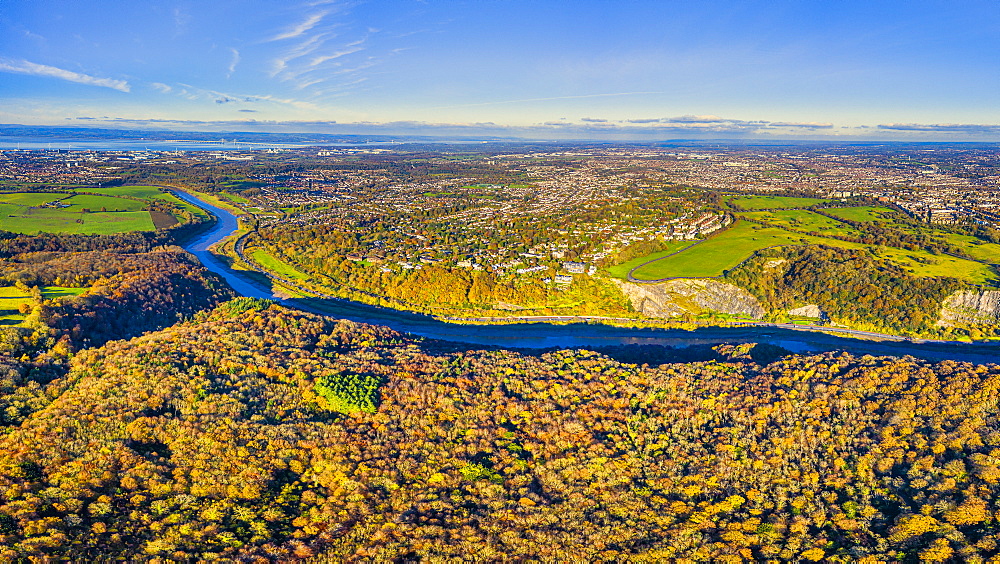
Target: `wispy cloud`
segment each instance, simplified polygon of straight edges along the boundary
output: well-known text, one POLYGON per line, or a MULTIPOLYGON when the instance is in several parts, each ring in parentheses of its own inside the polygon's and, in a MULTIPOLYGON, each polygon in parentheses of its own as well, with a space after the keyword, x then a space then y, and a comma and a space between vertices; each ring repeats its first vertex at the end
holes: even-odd
POLYGON ((265 102, 293 107, 298 109, 314 111, 318 109, 316 105, 307 101, 290 98, 285 98, 268 95, 240 94, 221 92, 216 90, 200 88, 189 84, 179 83, 174 86, 161 83, 154 83, 150 85, 164 93, 170 93, 192 101, 211 101, 218 105, 234 103, 236 104, 265 102))
POLYGON ((234 48, 230 48, 232 56, 229 65, 227 69, 227 73, 226 78, 229 78, 234 73, 237 66, 241 60, 240 52, 234 48))
POLYGON ((1000 125, 990 124, 911 124, 894 123, 877 125, 877 129, 897 131, 922 132, 947 133, 972 134, 1000 134, 1000 125))
MULTIPOLYGON (((270 76, 273 78, 286 71, 290 62, 294 60, 309 54, 315 51, 321 46, 324 39, 324 34, 317 34, 300 43, 286 52, 281 56, 273 60, 270 76)), ((282 78, 286 80, 296 75, 293 73, 286 73, 282 78)))
POLYGON ((23 60, 17 60, 5 58, 0 58, 0 71, 21 74, 56 78, 72 82, 89 85, 110 88, 124 92, 130 92, 130 87, 127 81, 97 77, 51 66, 39 64, 23 60))
POLYGON ((180 7, 175 7, 173 10, 173 15, 175 27, 175 36, 185 33, 192 18, 190 14, 184 9, 180 7))
POLYGON ((815 130, 826 129, 833 129, 834 125, 830 123, 808 122, 770 122, 769 125, 773 127, 799 128, 815 130))
POLYGON ((280 33, 270 39, 270 41, 277 41, 299 37, 317 26, 330 11, 322 11, 310 15, 303 21, 280 33))
POLYGON ((360 40, 349 44, 343 49, 330 54, 315 57, 310 61, 310 65, 314 67, 326 62, 340 58, 363 50, 364 48, 360 46, 365 40, 360 40))

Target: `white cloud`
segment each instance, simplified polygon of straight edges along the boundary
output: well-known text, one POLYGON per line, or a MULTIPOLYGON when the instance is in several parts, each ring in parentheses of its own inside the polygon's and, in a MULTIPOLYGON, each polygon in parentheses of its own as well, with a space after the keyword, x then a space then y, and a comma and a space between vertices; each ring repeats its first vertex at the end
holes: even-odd
POLYGON ((4 58, 0 58, 0 71, 37 76, 42 76, 62 79, 67 81, 90 85, 110 88, 124 92, 130 92, 130 86, 126 81, 106 78, 102 78, 46 65, 34 63, 24 60, 16 60, 4 58))
POLYGON ((310 63, 311 66, 316 66, 325 62, 343 57, 363 50, 364 47, 356 46, 363 42, 363 40, 352 44, 346 48, 328 55, 319 56, 312 59, 310 63))
POLYGON ((231 48, 232 58, 228 67, 227 72, 227 78, 229 78, 234 72, 241 59, 239 51, 235 48, 231 48))
POLYGON ((172 91, 172 87, 164 83, 154 82, 150 86, 159 91, 163 93, 168 93, 172 91))
POLYGON ((276 41, 298 37, 310 30, 320 23, 325 16, 330 12, 324 11, 309 15, 305 20, 285 31, 271 38, 270 41, 276 41))

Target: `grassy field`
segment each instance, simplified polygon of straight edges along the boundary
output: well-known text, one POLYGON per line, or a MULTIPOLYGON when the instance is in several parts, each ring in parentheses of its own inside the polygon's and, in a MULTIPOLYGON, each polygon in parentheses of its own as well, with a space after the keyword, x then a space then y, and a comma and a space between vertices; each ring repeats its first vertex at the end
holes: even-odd
POLYGON ((950 244, 960 248, 973 258, 993 264, 1000 264, 1000 244, 983 242, 973 236, 945 233, 941 237, 950 244))
POLYGON ((747 218, 762 221, 790 229, 804 231, 814 231, 822 234, 859 236, 861 233, 849 225, 826 217, 808 210, 777 210, 771 211, 744 212, 739 215, 747 218))
MULTIPOLYGON (((20 304, 31 303, 30 295, 13 286, 0 287, 0 325, 16 325, 21 323, 25 316, 19 312, 20 304)), ((41 288, 44 299, 51 299, 64 296, 80 295, 89 288, 75 288, 51 286, 41 288)))
POLYGON ((211 193, 200 192, 190 189, 183 190, 208 203, 228 211, 238 216, 241 215, 245 215, 245 212, 241 208, 226 200, 220 198, 216 195, 211 193))
POLYGON ((122 186, 120 187, 101 188, 93 189, 89 188, 81 191, 90 192, 112 196, 129 196, 142 199, 151 200, 155 199, 169 202, 186 210, 199 217, 207 218, 208 214, 201 209, 177 198, 173 195, 167 192, 160 191, 160 188, 153 186, 122 186))
POLYGON ((738 222, 733 227, 678 255, 644 266, 633 273, 634 277, 641 280, 652 280, 671 277, 714 277, 735 266, 756 251, 770 246, 785 245, 818 244, 847 249, 873 249, 880 258, 893 262, 917 276, 925 277, 946 276, 961 278, 978 284, 992 283, 998 278, 988 266, 973 261, 921 251, 914 251, 885 247, 879 247, 789 232, 783 229, 760 226, 746 222, 738 222))
POLYGON ((251 258, 267 270, 279 276, 292 281, 308 282, 310 280, 307 275, 297 270, 290 265, 273 256, 265 250, 260 248, 254 248, 248 252, 251 258))
POLYGON ((632 276, 641 280, 651 280, 670 277, 712 277, 721 275, 723 271, 735 266, 747 258, 755 251, 771 246, 801 244, 819 239, 790 232, 782 229, 759 226, 745 221, 739 221, 733 226, 717 235, 677 255, 647 265, 635 271, 632 276))
POLYGON ((832 201, 828 199, 797 197, 769 196, 739 196, 729 199, 730 203, 742 209, 749 210, 778 209, 776 208, 803 208, 832 201))
POLYGON ((68 197, 71 194, 52 192, 45 193, 29 192, 17 192, 15 193, 0 193, 0 202, 18 205, 19 206, 38 206, 68 197))
POLYGON ((648 261, 664 257, 696 242, 697 241, 672 241, 668 242, 669 247, 662 251, 643 256, 621 264, 609 267, 605 269, 612 277, 623 279, 627 279, 628 273, 634 268, 648 261))
POLYGON ((858 222, 890 222, 895 221, 892 216, 899 213, 891 209, 883 207, 865 206, 859 206, 857 207, 836 208, 824 209, 824 213, 835 217, 858 222))
MULTIPOLYGON (((31 234, 42 232, 81 234, 107 234, 131 231, 152 231, 156 229, 149 212, 141 210, 148 204, 137 200, 115 197, 117 195, 138 195, 129 187, 110 188, 84 188, 85 191, 100 190, 105 195, 63 193, 59 192, 43 193, 28 192, 16 193, 0 193, 0 229, 13 232, 31 234), (57 200, 69 207, 37 207, 57 200)), ((148 191, 153 187, 137 187, 140 194, 152 196, 148 191)), ((155 191, 158 196, 167 196, 155 191)))
POLYGON ((18 233, 33 234, 41 232, 83 234, 109 234, 130 231, 155 231, 151 216, 147 211, 82 213, 78 210, 64 209, 32 208, 22 207, 16 212, 0 216, 0 229, 18 233))
POLYGON ((221 193, 224 197, 235 203, 240 204, 246 204, 250 203, 249 200, 241 196, 232 193, 227 191, 221 193))
POLYGON ((143 199, 162 199, 173 198, 170 195, 160 191, 159 187, 149 186, 116 186, 118 187, 95 188, 88 188, 80 191, 111 196, 126 196, 143 199))
POLYGON ((83 209, 88 209, 92 211, 101 211, 103 207, 108 211, 140 211, 148 205, 146 202, 123 198, 119 198, 110 196, 103 196, 84 194, 73 196, 61 202, 73 206, 65 209, 71 212, 79 212, 83 209))

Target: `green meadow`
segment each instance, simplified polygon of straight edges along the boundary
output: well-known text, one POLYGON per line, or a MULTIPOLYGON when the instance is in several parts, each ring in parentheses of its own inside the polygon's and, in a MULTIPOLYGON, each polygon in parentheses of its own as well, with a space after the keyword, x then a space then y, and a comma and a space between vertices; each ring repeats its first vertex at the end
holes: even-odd
POLYGON ((310 278, 290 265, 273 256, 265 250, 260 248, 255 248, 248 251, 248 254, 267 271, 272 272, 283 278, 294 281, 309 282, 310 278))
POLYGON ((16 192, 12 193, 0 193, 0 202, 22 206, 38 206, 42 205, 69 197, 71 194, 67 193, 47 192, 16 192))
POLYGON ((668 247, 664 250, 631 260, 605 269, 612 277, 626 279, 631 270, 646 262, 664 257, 693 244, 697 241, 671 241, 667 243, 668 247))
POLYGON ((888 208, 872 206, 858 206, 856 207, 832 208, 823 210, 823 212, 834 217, 859 222, 894 222, 894 216, 900 212, 888 208))
MULTIPOLYGON (((739 221, 730 228, 678 254, 643 266, 632 273, 635 279, 652 280, 674 277, 715 277, 734 267, 757 251, 768 247, 793 245, 818 244, 847 249, 868 249, 881 258, 893 262, 917 276, 926 277, 946 276, 955 277, 979 284, 995 283, 997 276, 989 266, 974 261, 943 255, 937 255, 924 251, 912 251, 888 247, 880 247, 796 233, 775 227, 766 227, 743 221, 739 221)), ((656 257, 652 255, 632 262, 639 264, 656 257)), ((1000 251, 1000 245, 995 249, 983 249, 983 253, 1000 251)))
POLYGON ((159 200, 168 202, 184 209, 199 217, 208 217, 206 213, 200 208, 183 201, 168 192, 161 191, 160 188, 153 186, 119 186, 121 187, 98 188, 89 188, 83 191, 111 196, 124 196, 149 200, 159 200))
POLYGON ((782 210, 747 212, 739 213, 741 217, 762 221, 792 230, 815 232, 825 235, 841 235, 858 236, 862 234, 849 225, 808 210, 782 210))
POLYGON ((63 209, 22 208, 21 212, 0 217, 0 229, 17 233, 32 234, 41 232, 79 234, 108 234, 131 231, 154 231, 155 228, 149 213, 145 211, 121 212, 99 212, 85 213, 63 209))
MULTIPOLYGON (((77 234, 108 234, 131 231, 155 231, 157 225, 148 211, 144 211, 149 201, 156 200, 165 201, 184 209, 198 217, 208 217, 204 211, 152 186, 119 186, 103 188, 88 187, 78 188, 78 192, 0 192, 0 230, 29 234, 43 232, 77 234), (39 207, 50 203, 53 207, 39 207)), ((159 225, 164 226, 176 223, 165 216, 160 218, 159 225)), ((232 208, 232 204, 221 203, 223 207, 232 208)))
POLYGON ((148 205, 146 202, 123 198, 99 195, 80 194, 61 201, 62 204, 68 204, 72 207, 66 209, 72 212, 79 212, 84 209, 95 211, 101 211, 106 209, 106 211, 140 211, 148 205))
MULTIPOLYGON (((21 290, 14 286, 1 286, 0 291, 0 325, 17 325, 24 321, 25 315, 21 314, 19 309, 22 304, 30 304, 32 300, 30 294, 21 290)), ((80 295, 89 288, 77 288, 50 286, 40 288, 43 299, 53 299, 59 297, 80 295)))
POLYGON ((802 235, 778 228, 766 227, 743 221, 738 221, 732 227, 676 255, 646 265, 633 272, 634 278, 642 280, 652 280, 670 277, 712 277, 721 275, 724 271, 737 265, 758 250, 775 245, 794 245, 812 242, 817 238, 802 235))
POLYGON ((800 197, 770 196, 756 196, 741 196, 730 198, 729 203, 743 210, 755 210, 789 208, 804 208, 832 201, 828 199, 800 197))

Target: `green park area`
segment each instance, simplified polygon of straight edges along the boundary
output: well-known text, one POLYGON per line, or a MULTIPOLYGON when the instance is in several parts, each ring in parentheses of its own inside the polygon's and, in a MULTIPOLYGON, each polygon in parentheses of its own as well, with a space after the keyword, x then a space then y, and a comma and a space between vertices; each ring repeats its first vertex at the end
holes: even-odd
POLYGON ((832 201, 828 199, 801 197, 771 196, 754 195, 756 196, 741 196, 730 198, 729 203, 734 207, 744 210, 784 209, 795 208, 804 208, 832 201))
MULTIPOLYGON (((20 310, 22 304, 29 304, 33 301, 30 293, 14 286, 1 286, 0 291, 0 326, 7 325, 16 325, 24 322, 25 316, 20 310)), ((81 294, 89 288, 76 288, 52 286, 47 286, 40 288, 43 299, 52 299, 65 296, 75 296, 81 294)))
POLYGON ((290 265, 275 257, 264 249, 260 248, 248 249, 249 256, 267 271, 287 280, 297 282, 309 282, 310 278, 290 265))
POLYGON ((80 188, 72 192, 0 192, 0 230, 29 234, 44 232, 74 234, 108 234, 133 231, 149 231, 175 224, 177 220, 168 214, 157 212, 155 217, 145 210, 152 200, 164 201, 186 210, 198 217, 208 217, 204 211, 152 186, 121 186, 104 188, 90 187, 80 188))
POLYGON ((860 222, 893 222, 898 212, 889 208, 874 206, 858 206, 856 207, 832 208, 822 210, 827 214, 831 216, 851 221, 860 222))
POLYGON ((168 202, 184 209, 190 212, 197 217, 208 217, 206 213, 200 208, 183 201, 168 192, 161 191, 160 187, 152 186, 118 186, 120 187, 97 188, 89 188, 83 191, 90 193, 112 196, 119 196, 142 199, 143 200, 158 200, 168 202))
POLYGON ((797 245, 811 242, 817 238, 794 233, 783 229, 762 226, 743 221, 739 221, 730 228, 680 253, 646 265, 632 273, 635 278, 641 280, 652 280, 671 277, 712 277, 721 275, 724 271, 737 265, 758 250, 777 245, 797 245))
POLYGON ((637 258, 614 266, 609 267, 605 270, 613 277, 622 279, 626 279, 631 270, 647 262, 665 257, 697 242, 697 241, 686 240, 684 241, 668 241, 664 250, 637 258))
POLYGON ((973 236, 949 233, 943 235, 943 237, 948 243, 962 250, 969 256, 977 260, 984 261, 993 264, 1000 264, 1000 244, 985 242, 973 236))
MULTIPOLYGON (((148 211, 95 211, 105 207, 90 199, 74 202, 68 207, 37 207, 9 204, 4 201, 5 194, 0 194, 0 230, 29 234, 43 232, 81 234, 107 234, 130 231, 152 231, 156 229, 148 211)), ((105 203, 128 202, 127 200, 108 198, 115 201, 105 203)), ((127 208, 130 204, 121 204, 119 209, 127 208)), ((92 195, 87 198, 97 198, 92 195)), ((71 203, 72 199, 64 201, 71 203)))
MULTIPOLYGON (((633 277, 640 280, 653 280, 676 277, 717 277, 750 257, 754 252, 768 247, 810 244, 818 244, 847 249, 868 249, 882 259, 893 262, 917 276, 928 277, 942 276, 955 277, 979 284, 986 284, 996 281, 996 274, 985 264, 946 255, 935 254, 921 250, 914 251, 889 247, 868 245, 797 233, 776 227, 767 227, 744 221, 739 221, 731 227, 679 253, 645 265, 633 272, 633 277)), ((968 243, 968 247, 976 247, 982 254, 1000 252, 1000 245, 990 247, 968 243)), ((626 264, 638 265, 658 257, 654 254, 612 268, 624 268, 626 264)))
POLYGON ((148 200, 174 198, 168 194, 161 191, 160 188, 153 186, 114 186, 116 187, 94 188, 89 188, 83 191, 90 193, 111 196, 123 196, 148 200))
POLYGON ((251 202, 246 198, 231 192, 226 191, 221 193, 221 196, 229 200, 234 203, 239 204, 248 204, 251 202))
POLYGON ((98 211, 112 211, 119 212, 126 211, 130 212, 141 211, 148 205, 147 202, 130 199, 102 195, 80 194, 60 201, 60 205, 68 205, 66 211, 79 213, 83 210, 98 211))
POLYGON ((827 235, 858 236, 862 234, 848 224, 842 222, 808 210, 796 209, 798 210, 784 210, 745 212, 738 215, 746 218, 763 222, 796 231, 813 232, 827 235))
POLYGON ((0 202, 20 206, 39 206, 52 203, 70 197, 71 193, 53 192, 6 192, 0 194, 0 202))

